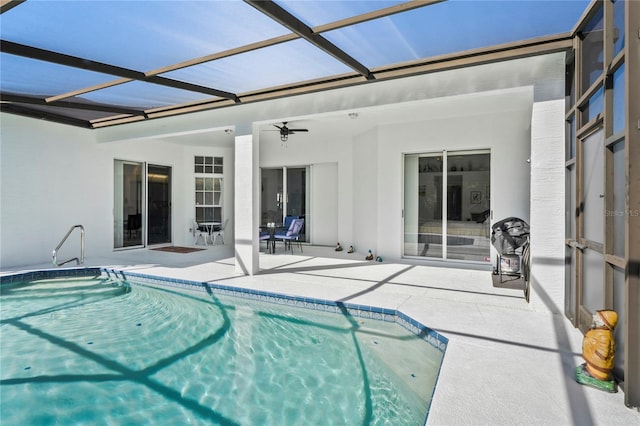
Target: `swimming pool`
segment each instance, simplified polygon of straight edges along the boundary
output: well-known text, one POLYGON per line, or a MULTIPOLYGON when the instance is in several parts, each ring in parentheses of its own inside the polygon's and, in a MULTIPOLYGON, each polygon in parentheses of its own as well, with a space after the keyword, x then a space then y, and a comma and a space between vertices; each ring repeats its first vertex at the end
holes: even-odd
POLYGON ((2 364, 0 418, 2 424, 217 424, 234 425, 339 424, 344 425, 383 424, 423 425, 425 421, 443 355, 444 337, 433 345, 398 324, 372 319, 378 315, 388 320, 389 312, 374 309, 364 316, 364 308, 308 299, 304 300, 203 284, 131 277, 124 281, 102 271, 93 277, 41 278, 2 284, 2 364), (279 304, 261 302, 260 299, 278 298, 279 304), (315 311, 295 306, 315 304, 315 311), (183 294, 180 287, 201 291, 183 294), (149 287, 170 284, 163 289, 149 287))

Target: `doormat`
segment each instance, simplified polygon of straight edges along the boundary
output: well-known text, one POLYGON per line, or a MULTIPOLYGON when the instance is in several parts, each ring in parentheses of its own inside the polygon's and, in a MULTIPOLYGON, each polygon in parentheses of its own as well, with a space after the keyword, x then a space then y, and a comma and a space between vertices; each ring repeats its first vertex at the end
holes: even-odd
POLYGON ((173 246, 166 246, 168 247, 164 247, 154 248, 150 250, 167 252, 176 253, 189 253, 204 250, 206 249, 189 247, 173 246))

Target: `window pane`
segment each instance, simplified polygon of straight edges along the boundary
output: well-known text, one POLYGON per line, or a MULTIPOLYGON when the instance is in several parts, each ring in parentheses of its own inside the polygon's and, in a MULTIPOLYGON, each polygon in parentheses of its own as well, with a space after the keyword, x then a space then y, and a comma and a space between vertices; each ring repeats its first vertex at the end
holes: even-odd
POLYGON ((624 36, 625 36, 624 13, 624 1, 620 0, 613 0, 614 6, 613 10, 614 20, 614 56, 618 54, 624 47, 625 41, 624 36))
POLYGON ((218 222, 222 222, 222 208, 220 207, 216 207, 211 209, 212 215, 211 221, 218 222))
POLYGON ((212 179, 213 183, 213 190, 217 191, 221 191, 222 189, 222 183, 221 179, 215 178, 217 179, 212 179))
MULTIPOLYGON (((624 270, 613 266, 613 308, 618 314, 618 324, 626 324, 625 293, 625 274, 624 270)), ((625 327, 618 326, 614 331, 616 350, 614 362, 614 371, 621 376, 618 377, 624 377, 623 371, 624 367, 625 341, 625 327)))
POLYGON ((421 256, 439 258, 443 257, 442 210, 443 206, 442 183, 443 158, 441 154, 419 156, 415 155, 405 155, 405 162, 405 241, 404 254, 408 256, 421 256))
POLYGON ((204 173, 212 174, 213 172, 213 166, 211 166, 207 165, 206 167, 205 165, 204 173))
POLYGON ((213 172, 217 174, 222 174, 223 172, 223 167, 221 166, 216 165, 215 167, 214 165, 214 170, 213 172))
POLYGON ((220 205, 221 203, 221 193, 219 192, 214 192, 213 195, 213 204, 216 205, 220 205))
POLYGON ((204 204, 204 193, 200 192, 196 192, 195 197, 196 203, 197 205, 201 205, 204 204))
POLYGON ((217 165, 223 165, 223 157, 214 157, 214 164, 217 165))
POLYGON ((490 231, 489 215, 490 209, 490 154, 464 154, 460 155, 449 155, 447 158, 449 170, 447 174, 447 249, 446 258, 474 261, 489 261, 490 247, 489 241, 490 231))
POLYGON ((581 32, 583 34, 582 49, 582 82, 581 93, 584 93, 597 79, 603 72, 603 10, 600 6, 596 14, 585 26, 581 32))
POLYGON ((205 190, 210 191, 214 190, 213 189, 213 183, 214 179, 210 178, 205 178, 205 190))
POLYGON ((613 254, 621 257, 625 257, 625 220, 626 216, 625 203, 625 189, 626 185, 625 170, 625 143, 623 141, 616 143, 613 147, 613 210, 608 210, 607 214, 613 217, 613 254))
POLYGON ((203 171, 203 166, 199 165, 195 165, 194 172, 197 173, 202 173, 203 171))
POLYGON ((575 258, 576 257, 575 252, 576 250, 569 246, 565 246, 565 301, 564 299, 565 307, 565 314, 572 322, 575 317, 575 304, 576 300, 575 281, 575 269, 576 265, 575 258))
POLYGON ((195 186, 196 190, 203 190, 204 188, 204 178, 195 178, 195 186))
POLYGON ((574 159, 575 155, 575 144, 576 140, 575 133, 576 135, 575 126, 575 115, 572 115, 569 120, 566 124, 566 160, 574 159))
POLYGON ((575 62, 573 61, 567 65, 565 71, 565 90, 566 112, 575 104, 575 62))
POLYGON ((589 99, 586 104, 582 108, 582 123, 583 125, 587 123, 594 118, 603 111, 604 91, 601 86, 589 99))
POLYGON ((565 188, 566 192, 566 211, 565 209, 566 218, 565 223, 566 237, 570 239, 576 239, 575 230, 575 193, 576 189, 575 172, 575 164, 566 169, 566 184, 565 188))
POLYGON ((613 75, 613 134, 624 130, 625 122, 625 100, 626 96, 625 89, 625 68, 623 64, 613 75))
POLYGON ((205 158, 205 164, 209 165, 212 164, 213 164, 213 157, 208 157, 210 156, 206 157, 205 158))
POLYGON ((583 145, 584 150, 583 159, 583 185, 582 204, 584 219, 583 232, 585 238, 599 243, 603 243, 604 219, 604 162, 603 131, 600 130, 595 133, 584 140, 583 145))
POLYGON ((592 250, 588 249, 583 252, 583 280, 584 278, 582 297, 582 305, 586 308, 593 314, 598 310, 604 308, 604 262, 602 254, 592 250))
POLYGON ((204 200, 206 205, 213 205, 213 193, 209 192, 205 192, 204 194, 205 196, 204 200))
POLYGON ((204 162, 204 157, 200 156, 196 156, 195 159, 195 164, 203 164, 204 162))

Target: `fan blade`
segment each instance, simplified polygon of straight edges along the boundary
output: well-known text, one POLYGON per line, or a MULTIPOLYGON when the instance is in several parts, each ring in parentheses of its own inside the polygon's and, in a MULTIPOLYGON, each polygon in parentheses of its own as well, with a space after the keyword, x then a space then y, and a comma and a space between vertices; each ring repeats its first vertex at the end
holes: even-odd
POLYGON ((307 132, 310 130, 306 129, 288 129, 289 133, 298 132, 307 132))

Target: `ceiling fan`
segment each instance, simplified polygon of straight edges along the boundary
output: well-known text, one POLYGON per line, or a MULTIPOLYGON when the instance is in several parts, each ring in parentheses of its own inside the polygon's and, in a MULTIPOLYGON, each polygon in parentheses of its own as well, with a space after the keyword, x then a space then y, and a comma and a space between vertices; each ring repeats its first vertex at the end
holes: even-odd
POLYGON ((280 138, 282 142, 286 142, 288 140, 288 136, 295 133, 302 132, 308 132, 308 129, 296 128, 294 129, 287 127, 287 122, 283 122, 281 126, 276 125, 274 124, 275 127, 279 129, 280 137, 280 138))

